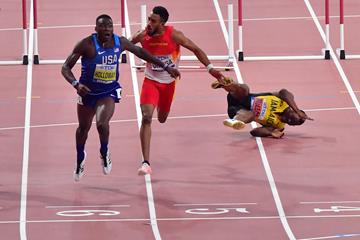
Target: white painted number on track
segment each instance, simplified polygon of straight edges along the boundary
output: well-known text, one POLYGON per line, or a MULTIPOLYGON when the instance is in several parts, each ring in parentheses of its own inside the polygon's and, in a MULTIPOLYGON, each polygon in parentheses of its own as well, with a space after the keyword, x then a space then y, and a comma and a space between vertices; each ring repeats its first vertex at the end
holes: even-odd
POLYGON ((192 208, 194 209, 189 209, 185 211, 186 213, 191 214, 207 215, 220 214, 225 214, 231 212, 229 211, 234 211, 240 213, 249 213, 246 208, 216 208, 215 210, 211 210, 208 208, 192 208))
POLYGON ((121 213, 117 211, 105 210, 70 210, 66 211, 63 211, 55 213, 60 216, 71 217, 78 217, 91 216, 96 214, 100 216, 113 216, 118 215, 121 213))
POLYGON ((314 208, 314 212, 316 213, 327 212, 336 212, 334 213, 343 212, 356 211, 360 211, 360 207, 355 207, 339 206, 331 206, 331 208, 327 209, 314 208))

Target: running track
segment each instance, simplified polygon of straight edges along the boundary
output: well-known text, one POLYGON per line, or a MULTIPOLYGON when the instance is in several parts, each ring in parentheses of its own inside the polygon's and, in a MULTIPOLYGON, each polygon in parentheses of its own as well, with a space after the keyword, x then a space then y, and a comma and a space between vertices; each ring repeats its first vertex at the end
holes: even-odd
MULTIPOLYGON (((225 92, 210 90, 211 77, 205 72, 197 70, 182 70, 182 79, 178 82, 175 100, 169 120, 164 126, 154 121, 151 155, 154 173, 149 180, 135 175, 141 159, 136 102, 144 73, 133 71, 129 63, 121 65, 121 83, 124 89, 123 100, 117 107, 111 126, 111 150, 114 167, 110 176, 103 176, 100 168, 97 133, 93 127, 86 147, 88 155, 85 176, 79 184, 72 181, 74 158, 74 135, 76 127, 75 93, 62 78, 59 65, 15 66, 0 66, 2 75, 0 101, 0 225, 1 239, 87 239, 187 239, 268 239, 360 239, 360 193, 357 187, 359 179, 359 150, 357 141, 360 134, 359 113, 355 103, 359 98, 359 60, 333 61, 319 60, 287 61, 246 61, 235 64, 236 71, 224 73, 248 84, 254 92, 277 90, 287 88, 295 94, 297 102, 315 120, 300 127, 289 127, 283 140, 251 138, 248 133, 250 126, 240 132, 234 132, 221 126, 226 112, 225 92), (355 101, 348 93, 347 82, 356 95, 355 101), (31 99, 24 98, 31 88, 31 99), (24 134, 29 130, 29 142, 24 134)), ((303 55, 318 55, 324 44, 305 1, 273 0, 244 1, 244 56, 303 55)), ((65 59, 76 42, 91 32, 96 16, 104 12, 110 14, 116 23, 120 22, 120 4, 112 1, 63 1, 59 3, 39 2, 39 50, 41 59, 65 59)), ((208 55, 225 55, 226 43, 213 0, 192 1, 157 1, 156 4, 166 6, 170 13, 170 22, 203 48, 208 55)), ((17 3, 7 1, 1 6, 0 17, 1 59, 17 60, 21 54, 21 18, 17 3)), ((346 0, 346 53, 359 54, 360 3, 355 0, 346 0)), ((153 3, 149 1, 128 0, 129 26, 132 34, 140 28, 140 5, 146 3, 149 10, 153 3)), ((331 44, 334 49, 339 47, 338 32, 338 1, 331 1, 331 44)), ((310 0, 310 6, 323 25, 323 1, 310 0)), ((228 1, 216 1, 225 17, 228 1)))

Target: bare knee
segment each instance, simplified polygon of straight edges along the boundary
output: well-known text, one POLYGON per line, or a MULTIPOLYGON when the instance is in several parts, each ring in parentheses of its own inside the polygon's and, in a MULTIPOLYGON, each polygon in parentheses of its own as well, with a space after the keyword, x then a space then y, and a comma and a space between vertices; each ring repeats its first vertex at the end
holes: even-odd
POLYGON ((77 132, 81 134, 87 134, 89 131, 91 127, 91 123, 90 125, 82 125, 80 124, 77 129, 77 132))
POLYGON ((98 132, 107 132, 109 129, 109 123, 104 121, 99 121, 101 122, 97 122, 97 128, 98 132))
POLYGON ((145 125, 150 125, 152 122, 152 116, 148 114, 144 113, 146 114, 143 114, 142 119, 142 124, 145 125))

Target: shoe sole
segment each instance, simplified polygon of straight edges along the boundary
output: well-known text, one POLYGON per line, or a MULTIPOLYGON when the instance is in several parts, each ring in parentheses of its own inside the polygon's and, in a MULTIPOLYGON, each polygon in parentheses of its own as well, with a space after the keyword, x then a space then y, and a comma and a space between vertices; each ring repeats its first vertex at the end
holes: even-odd
POLYGON ((236 130, 240 130, 244 128, 246 124, 243 122, 239 120, 237 122, 233 123, 229 122, 225 120, 223 123, 225 126, 232 128, 236 130))
POLYGON ((143 176, 147 174, 151 174, 153 172, 151 171, 145 171, 141 169, 138 170, 138 175, 141 176, 143 176))

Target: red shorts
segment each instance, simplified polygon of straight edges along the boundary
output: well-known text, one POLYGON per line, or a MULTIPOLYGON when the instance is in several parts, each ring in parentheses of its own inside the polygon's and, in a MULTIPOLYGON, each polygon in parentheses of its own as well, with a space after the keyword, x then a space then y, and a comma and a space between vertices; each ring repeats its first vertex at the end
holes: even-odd
POLYGON ((175 81, 169 84, 160 83, 156 81, 151 80, 147 78, 145 78, 143 83, 142 88, 140 99, 140 103, 141 105, 146 104, 151 104, 158 108, 160 112, 169 112, 172 102, 174 94, 175 88, 175 81))

